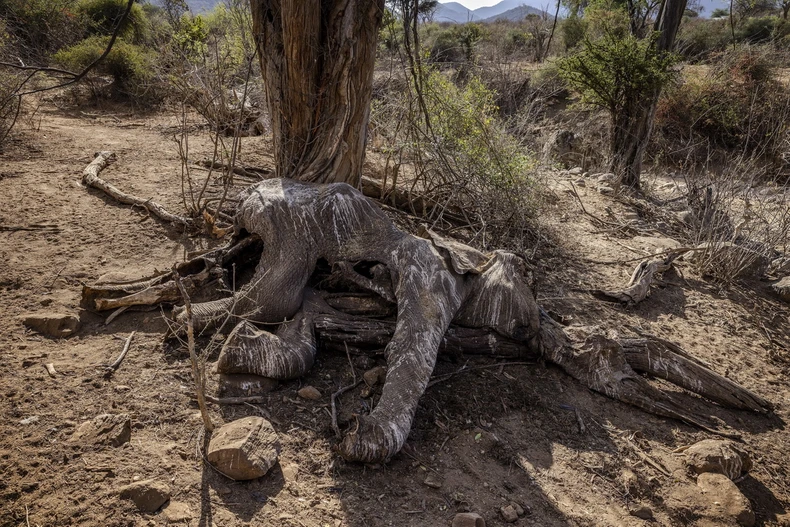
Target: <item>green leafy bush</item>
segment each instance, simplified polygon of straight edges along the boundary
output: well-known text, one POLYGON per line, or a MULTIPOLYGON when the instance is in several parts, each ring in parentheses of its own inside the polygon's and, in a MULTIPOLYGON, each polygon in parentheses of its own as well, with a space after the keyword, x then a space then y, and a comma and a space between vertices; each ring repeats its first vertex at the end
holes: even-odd
MULTIPOLYGON (((152 52, 142 47, 118 38, 115 43, 110 53, 97 67, 97 72, 112 76, 114 90, 118 94, 134 95, 138 96, 144 93, 147 81, 151 79, 154 60, 152 52)), ((82 70, 98 58, 106 48, 110 37, 104 36, 92 36, 77 44, 55 54, 54 59, 58 64, 76 71, 82 70)))
POLYGON ((684 21, 680 28, 676 46, 679 54, 685 59, 691 61, 696 61, 708 59, 711 54, 723 52, 732 42, 732 35, 728 20, 716 20, 697 19, 684 21))
POLYGON ((586 31, 586 24, 583 18, 576 16, 571 16, 561 22, 560 29, 565 49, 570 50, 575 49, 584 39, 586 31))
POLYGON ((629 34, 621 35, 616 32, 608 31, 601 38, 594 40, 585 38, 579 51, 558 61, 558 67, 561 75, 571 87, 579 91, 582 97, 582 102, 607 109, 613 118, 632 108, 634 103, 667 84, 672 77, 670 67, 678 61, 676 56, 657 52, 654 45, 657 34, 644 39, 639 39, 629 34))
POLYGON ((432 62, 443 63, 452 63, 473 62, 478 44, 482 40, 486 33, 485 29, 480 24, 474 23, 454 25, 444 29, 432 23, 432 27, 426 31, 426 40, 427 46, 430 50, 430 57, 432 62))
POLYGON ((14 45, 15 54, 29 61, 42 62, 52 53, 64 46, 69 45, 80 39, 82 35, 82 23, 74 8, 75 0, 0 0, 0 20, 3 21, 8 40, 14 45))
MULTIPOLYGON (((114 31, 116 26, 121 19, 127 8, 127 0, 81 0, 76 4, 76 9, 86 22, 87 36, 95 35, 102 36, 111 35, 114 31)), ((119 36, 130 42, 137 44, 144 42, 150 34, 150 26, 144 10, 138 3, 134 3, 128 15, 121 26, 119 32, 119 36)))

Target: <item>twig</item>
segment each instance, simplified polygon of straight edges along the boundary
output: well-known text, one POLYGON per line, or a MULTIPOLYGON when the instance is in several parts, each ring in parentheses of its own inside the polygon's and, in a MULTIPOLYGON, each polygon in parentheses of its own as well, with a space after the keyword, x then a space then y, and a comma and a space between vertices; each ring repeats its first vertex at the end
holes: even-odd
POLYGON ((357 380, 357 376, 356 373, 355 368, 351 359, 350 352, 347 344, 344 340, 344 344, 347 358, 353 377, 354 382, 358 381, 357 380))
POLYGON ((58 233, 62 231, 58 225, 42 224, 32 224, 24 226, 20 225, 0 225, 0 231, 8 232, 29 231, 38 231, 42 230, 53 233, 58 233))
POLYGON ((332 427, 338 439, 342 436, 337 421, 337 414, 336 401, 337 397, 359 385, 362 381, 362 379, 358 379, 352 384, 345 387, 342 387, 331 395, 330 401, 331 403, 331 413, 332 427))
POLYGON ((260 404, 268 402, 269 398, 264 396, 254 396, 236 397, 218 398, 207 394, 204 398, 206 402, 222 405, 237 405, 256 404, 260 404))
POLYGON ((502 362, 471 367, 463 366, 454 372, 437 377, 430 381, 427 386, 426 390, 434 385, 445 381, 460 373, 468 372, 485 369, 508 366, 527 365, 534 365, 534 362, 519 361, 517 362, 502 362))
POLYGON ((585 433, 586 429, 586 427, 579 411, 577 408, 574 408, 575 415, 578 423, 579 431, 581 434, 585 433))
POLYGON ((105 326, 109 325, 111 322, 121 314, 127 310, 130 306, 122 306, 111 313, 108 317, 105 322, 105 326))
POLYGON ((662 465, 643 452, 637 444, 629 440, 629 442, 634 448, 634 450, 641 459, 649 465, 664 475, 670 477, 673 475, 662 465))
POLYGON ((110 375, 118 369, 128 352, 132 339, 137 331, 133 331, 126 340, 122 351, 116 360, 110 365, 106 367, 105 375, 108 376, 110 375))
POLYGON ((187 329, 188 347, 195 385, 198 404, 204 423, 205 429, 209 432, 213 431, 214 427, 207 410, 205 398, 205 372, 199 363, 195 348, 193 317, 192 307, 189 295, 182 282, 175 265, 173 267, 173 278, 185 303, 185 308, 187 323, 187 329))

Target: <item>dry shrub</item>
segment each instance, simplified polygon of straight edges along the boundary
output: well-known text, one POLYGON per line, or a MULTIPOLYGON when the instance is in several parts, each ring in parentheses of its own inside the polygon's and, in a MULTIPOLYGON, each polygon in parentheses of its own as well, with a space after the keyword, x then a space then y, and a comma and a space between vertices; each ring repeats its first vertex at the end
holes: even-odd
POLYGON ((687 244, 704 248, 689 257, 700 274, 728 283, 742 278, 759 276, 773 259, 788 253, 790 238, 790 189, 787 184, 764 181, 764 173, 754 159, 733 158, 727 168, 717 173, 706 172, 686 177, 688 210, 685 214, 683 235, 687 244))
POLYGON ((671 163, 701 166, 709 163, 713 152, 713 161, 721 163, 733 155, 751 158, 761 158, 775 163, 780 170, 790 169, 790 165, 783 167, 785 157, 790 150, 790 89, 777 79, 774 63, 777 55, 766 48, 759 49, 748 47, 719 54, 707 71, 694 70, 687 72, 683 81, 665 91, 659 102, 656 115, 654 140, 651 149, 654 156, 665 156, 671 163))
MULTIPOLYGON (((371 115, 372 146, 386 156, 384 171, 385 191, 393 200, 399 189, 405 189, 411 200, 411 212, 418 215, 433 228, 444 228, 466 237, 468 242, 481 248, 504 247, 523 249, 533 228, 540 193, 537 187, 536 163, 496 117, 495 94, 476 77, 471 76, 463 86, 456 85, 444 74, 435 70, 427 70, 420 76, 418 92, 412 83, 377 81, 371 115)), ((407 78, 401 74, 394 78, 407 78)))

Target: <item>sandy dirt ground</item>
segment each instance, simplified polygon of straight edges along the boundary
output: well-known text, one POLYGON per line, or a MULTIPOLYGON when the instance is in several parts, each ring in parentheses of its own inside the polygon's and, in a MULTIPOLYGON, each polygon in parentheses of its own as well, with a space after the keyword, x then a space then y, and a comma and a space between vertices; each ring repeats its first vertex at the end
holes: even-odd
MULTIPOLYGON (((474 369, 431 387, 423 397, 406 448, 385 466, 370 467, 344 462, 331 451, 336 441, 329 416, 329 395, 353 379, 347 356, 323 352, 307 378, 278 384, 264 405, 210 406, 215 422, 262 414, 270 417, 283 445, 279 463, 263 478, 246 482, 229 481, 204 462, 204 442, 187 353, 162 344, 167 312, 127 312, 107 326, 103 315, 79 308, 81 286, 111 271, 141 277, 172 266, 190 252, 217 246, 220 240, 190 235, 80 185, 81 172, 99 150, 113 150, 118 158, 101 176, 130 193, 155 200, 183 214, 179 157, 172 137, 177 121, 166 113, 141 118, 121 107, 87 114, 64 112, 45 104, 0 156, 0 328, 0 527, 85 525, 106 526, 422 526, 449 525, 457 512, 474 511, 490 526, 506 525, 499 508, 515 501, 527 512, 515 526, 726 525, 728 521, 703 517, 682 503, 685 490, 695 486, 677 449, 713 435, 675 421, 659 418, 589 391, 555 367, 539 364, 474 369), (106 413, 131 416, 131 440, 118 448, 73 439, 82 422, 106 413), (71 338, 51 339, 23 327, 19 316, 47 312, 77 314, 82 328, 71 338), (153 479, 169 488, 170 501, 155 513, 142 513, 118 491, 131 482, 153 479), (102 368, 116 358, 130 332, 136 331, 128 356, 115 374, 106 378, 102 368), (295 392, 304 385, 314 385, 323 395, 316 401, 301 400, 295 392), (648 522, 629 513, 645 505, 655 517, 648 522), (57 372, 52 378, 43 365, 52 363, 57 372)), ((785 428, 789 418, 790 310, 759 279, 725 289, 695 276, 687 265, 668 273, 646 302, 629 309, 598 301, 583 291, 591 287, 613 288, 627 281, 635 263, 595 264, 588 260, 626 260, 660 248, 667 240, 653 229, 650 217, 638 216, 637 231, 614 233, 593 225, 566 191, 566 176, 552 172, 552 197, 541 220, 545 234, 534 256, 541 304, 579 323, 622 332, 629 324, 676 342, 734 380, 775 403, 776 413, 766 416, 708 406, 713 414, 739 433, 755 467, 736 484, 751 503, 759 525, 790 525, 790 438, 785 428)), ((598 193, 591 183, 578 191, 589 213, 604 215, 606 206, 619 218, 635 209, 598 193)), ((243 141, 241 161, 250 165, 272 166, 266 138, 250 138, 243 141)), ((343 395, 341 421, 370 408, 359 387, 343 395)), ((211 153, 208 135, 198 130, 192 137, 193 159, 211 153)), ((356 374, 385 361, 380 357, 353 357, 356 374)), ((451 373, 467 362, 439 361, 436 374, 451 373)), ((468 366, 491 364, 487 360, 470 358, 468 366)))

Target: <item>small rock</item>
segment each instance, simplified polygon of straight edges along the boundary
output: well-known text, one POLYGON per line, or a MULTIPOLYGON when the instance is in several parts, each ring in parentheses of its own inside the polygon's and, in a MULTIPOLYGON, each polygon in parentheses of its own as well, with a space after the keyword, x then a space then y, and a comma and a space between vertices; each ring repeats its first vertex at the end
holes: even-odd
POLYGON ((610 195, 614 193, 614 189, 611 187, 606 185, 602 185, 597 188, 598 192, 604 195, 610 195))
POLYGON ((649 520, 653 519, 653 512, 651 508, 647 506, 641 506, 637 508, 629 511, 631 515, 644 520, 649 520))
POLYGON ((522 517, 526 515, 526 511, 525 510, 520 504, 515 502, 511 502, 509 506, 513 507, 519 517, 522 517))
POLYGON ((363 374, 363 378, 365 382, 368 386, 374 386, 378 384, 383 384, 385 380, 387 369, 382 366, 378 366, 367 371, 363 374))
POLYGON ((424 482, 425 485, 435 489, 438 489, 442 487, 442 483, 441 479, 436 475, 430 472, 425 479, 424 482))
POLYGON ((736 479, 751 468, 752 463, 748 455, 733 442, 727 440, 707 439, 690 446, 685 452, 685 464, 697 474, 713 472, 724 475, 731 479, 736 479))
POLYGON ((367 355, 358 355, 353 358, 353 362, 356 367, 363 370, 367 370, 375 366, 376 362, 373 358, 367 355))
POLYGON ((188 503, 171 501, 162 511, 162 514, 168 522, 174 523, 183 522, 187 522, 193 518, 193 515, 189 506, 188 503))
POLYGON ((312 386, 306 386, 297 391, 297 395, 303 399, 312 400, 319 400, 322 395, 320 391, 316 388, 312 386))
POLYGON ((82 423, 71 438, 71 442, 80 442, 92 444, 107 444, 114 447, 118 447, 129 441, 131 437, 131 423, 128 414, 102 414, 89 421, 82 423))
POLYGON ((224 397, 244 397, 263 394, 271 391, 278 386, 278 381, 267 377, 249 374, 227 374, 223 373, 219 375, 219 382, 218 393, 224 397))
POLYGON ((508 506, 503 506, 500 510, 503 520, 507 523, 515 523, 518 519, 518 515, 515 509, 510 505, 506 505, 508 506))
POLYGON ((586 183, 585 179, 582 178, 575 181, 574 182, 575 185, 579 187, 586 187, 586 183))
POLYGON ((81 325, 79 318, 75 315, 66 313, 39 313, 25 316, 22 321, 25 326, 46 336, 53 338, 63 338, 70 337, 78 331, 81 325))
POLYGON ((787 276, 782 279, 771 286, 772 290, 784 301, 790 303, 790 276, 787 276))
POLYGON ((638 213, 634 211, 628 211, 623 214, 623 219, 627 221, 636 221, 640 219, 640 217, 638 213))
POLYGON ((452 523, 452 527, 485 527, 485 522, 483 518, 477 513, 466 512, 464 513, 459 513, 454 516, 452 523))
POLYGON ((44 298, 39 301, 39 302, 42 306, 46 307, 52 304, 53 303, 53 299, 51 298, 44 298))
POLYGON ((270 422, 260 417, 253 416, 240 419, 226 424, 214 431, 208 449, 207 457, 210 463, 222 473, 236 480, 246 480, 258 478, 266 474, 276 462, 281 448, 278 437, 270 422))
POLYGON ((568 172, 568 174, 574 176, 578 176, 583 174, 583 169, 584 168, 576 166, 578 167, 571 168, 568 172))
POLYGON ((281 468, 284 480, 287 482, 296 482, 298 478, 298 465, 294 464, 289 464, 282 467, 281 468))
POLYGON ((33 424, 39 422, 40 418, 39 417, 34 415, 23 419, 19 421, 20 424, 25 425, 33 424))
POLYGON ((691 224, 693 218, 693 214, 689 209, 684 211, 678 212, 674 216, 681 222, 687 224, 691 224))
POLYGON ((709 507, 714 514, 721 514, 735 519, 740 526, 751 527, 755 522, 755 516, 748 499, 743 495, 735 484, 723 474, 711 473, 702 473, 697 480, 697 484, 709 500, 709 507))
POLYGON ((626 468, 621 471, 620 479, 623 485, 623 487, 626 493, 631 496, 639 496, 642 491, 642 485, 640 480, 636 473, 631 470, 626 468))
POLYGON ((603 174, 598 174, 594 176, 598 182, 603 184, 607 184, 615 182, 617 178, 614 173, 601 173, 603 174))
POLYGON ((170 499, 170 492, 168 486, 153 479, 136 482, 120 489, 120 497, 124 499, 131 499, 140 511, 152 513, 156 511, 170 499))

